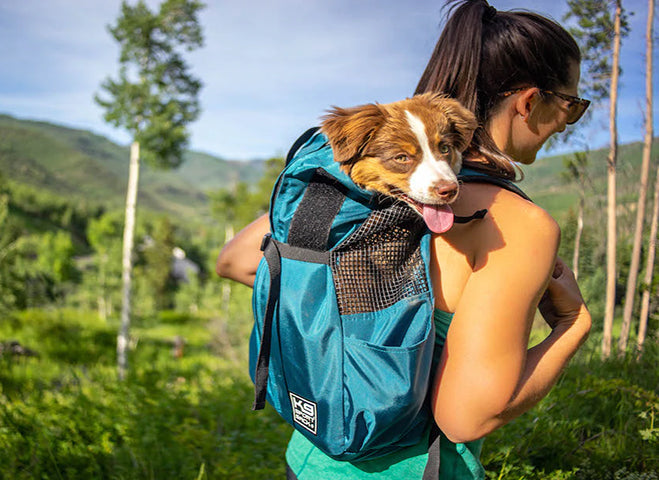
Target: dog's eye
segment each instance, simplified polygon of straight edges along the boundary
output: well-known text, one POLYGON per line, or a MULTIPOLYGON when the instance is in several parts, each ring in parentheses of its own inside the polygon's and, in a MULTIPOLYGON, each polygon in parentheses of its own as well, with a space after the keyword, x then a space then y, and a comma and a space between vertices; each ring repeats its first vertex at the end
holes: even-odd
POLYGON ((408 156, 404 154, 402 154, 395 157, 394 156, 394 160, 400 163, 408 163, 410 160, 408 156))
POLYGON ((450 148, 447 144, 441 143, 440 143, 438 147, 440 153, 443 154, 448 154, 450 150, 450 148))

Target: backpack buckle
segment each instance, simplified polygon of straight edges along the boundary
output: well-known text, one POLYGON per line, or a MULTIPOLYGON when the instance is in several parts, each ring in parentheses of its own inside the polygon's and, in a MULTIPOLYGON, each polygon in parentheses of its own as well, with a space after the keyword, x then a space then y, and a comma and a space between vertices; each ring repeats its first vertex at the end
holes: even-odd
POLYGON ((272 238, 272 234, 270 233, 266 233, 268 234, 265 234, 262 240, 260 248, 261 251, 265 251, 266 248, 272 238))

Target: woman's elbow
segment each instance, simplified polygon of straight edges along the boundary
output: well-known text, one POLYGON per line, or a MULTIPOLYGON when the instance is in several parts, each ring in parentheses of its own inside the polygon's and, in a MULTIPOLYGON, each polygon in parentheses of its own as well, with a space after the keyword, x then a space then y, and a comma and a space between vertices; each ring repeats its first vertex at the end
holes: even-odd
POLYGON ((240 255, 228 243, 220 253, 216 262, 215 271, 220 277, 236 281, 252 288, 253 286, 259 262, 262 256, 257 254, 247 255, 243 251, 240 255))
POLYGON ((485 436, 488 432, 479 425, 468 419, 451 418, 449 421, 435 415, 435 421, 445 437, 453 443, 465 443, 477 440, 485 436))
POLYGON ((218 259, 215 266, 215 270, 218 276, 225 278, 229 278, 229 273, 231 269, 231 265, 229 261, 226 261, 219 257, 218 258, 218 259))
POLYGON ((464 443, 473 441, 483 438, 501 425, 501 413, 505 408, 506 402, 505 395, 498 395, 494 393, 487 395, 481 394, 469 395, 469 397, 457 396, 451 399, 445 397, 442 401, 435 401, 433 414, 436 423, 447 439, 454 443, 464 443), (475 401, 478 397, 482 401, 475 401))
POLYGON ((235 257, 231 255, 227 245, 225 245, 218 256, 216 263, 215 268, 216 273, 221 277, 226 278, 232 278, 235 268, 235 262, 233 261, 235 257))

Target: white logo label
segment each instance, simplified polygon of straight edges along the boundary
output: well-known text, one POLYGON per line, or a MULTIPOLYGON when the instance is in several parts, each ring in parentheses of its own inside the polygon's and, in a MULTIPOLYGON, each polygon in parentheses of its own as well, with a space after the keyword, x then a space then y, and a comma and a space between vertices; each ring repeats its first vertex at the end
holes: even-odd
POLYGON ((317 428, 317 412, 316 403, 307 400, 289 391, 293 417, 293 421, 312 433, 316 436, 317 428))

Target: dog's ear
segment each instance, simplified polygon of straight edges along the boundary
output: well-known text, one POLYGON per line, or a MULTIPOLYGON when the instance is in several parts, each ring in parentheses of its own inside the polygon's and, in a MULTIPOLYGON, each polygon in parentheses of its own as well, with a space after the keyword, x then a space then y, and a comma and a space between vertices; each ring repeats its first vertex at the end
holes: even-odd
POLYGON ((475 115, 471 111, 466 108, 457 100, 440 95, 436 95, 432 100, 447 118, 452 127, 457 134, 456 140, 456 148, 461 152, 467 149, 471 143, 473 135, 478 125, 475 115))
POLYGON ((342 164, 342 166, 349 170, 351 165, 360 157, 364 149, 377 130, 381 127, 385 120, 384 111, 375 103, 345 109, 337 107, 332 108, 326 116, 322 117, 321 131, 327 135, 334 154, 334 160, 342 164))

